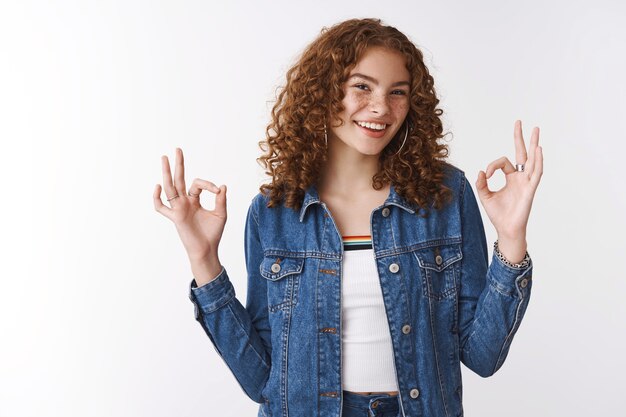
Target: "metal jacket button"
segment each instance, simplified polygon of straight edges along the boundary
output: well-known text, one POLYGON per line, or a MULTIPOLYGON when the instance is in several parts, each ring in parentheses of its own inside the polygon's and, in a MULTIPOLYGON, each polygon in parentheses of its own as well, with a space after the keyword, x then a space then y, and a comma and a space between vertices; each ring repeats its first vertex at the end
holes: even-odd
POLYGON ((522 288, 525 288, 526 287, 528 283, 528 279, 526 278, 525 278, 521 280, 520 284, 522 288))
POLYGON ((277 263, 275 263, 271 265, 271 270, 272 272, 277 273, 281 270, 281 266, 277 263))
POLYGON ((371 406, 373 407, 371 408, 377 408, 378 404, 379 406, 379 401, 374 401, 371 406))
POLYGON ((417 398, 419 395, 419 390, 415 388, 411 390, 410 393, 411 398, 417 398))
POLYGON ((388 217, 390 213, 390 209, 386 207, 382 209, 382 216, 384 217, 388 217))
POLYGON ((389 271, 393 273, 397 273, 399 270, 399 265, 395 263, 392 263, 389 267, 389 271))
POLYGON ((402 331, 405 335, 406 334, 410 333, 411 327, 411 326, 407 324, 402 327, 402 331))
POLYGON ((443 263, 443 259, 441 255, 437 255, 435 259, 435 261, 437 265, 441 265, 443 263))

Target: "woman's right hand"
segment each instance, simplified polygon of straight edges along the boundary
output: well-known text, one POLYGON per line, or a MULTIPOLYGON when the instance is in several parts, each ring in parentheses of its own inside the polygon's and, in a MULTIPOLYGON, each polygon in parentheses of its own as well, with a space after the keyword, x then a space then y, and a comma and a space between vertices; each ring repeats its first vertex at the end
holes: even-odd
POLYGON ((226 185, 218 187, 211 182, 197 178, 193 181, 187 194, 184 176, 184 162, 182 149, 176 147, 176 160, 174 180, 173 182, 168 158, 164 155, 161 159, 162 163, 163 179, 166 197, 171 204, 171 208, 164 205, 161 199, 161 186, 157 183, 153 195, 155 209, 174 223, 194 269, 194 274, 199 285, 210 280, 207 276, 216 277, 222 269, 218 257, 218 246, 227 220, 226 203, 226 185), (200 203, 200 194, 203 189, 216 194, 215 206, 214 210, 205 210, 200 203), (201 279, 197 275, 207 275, 201 279))

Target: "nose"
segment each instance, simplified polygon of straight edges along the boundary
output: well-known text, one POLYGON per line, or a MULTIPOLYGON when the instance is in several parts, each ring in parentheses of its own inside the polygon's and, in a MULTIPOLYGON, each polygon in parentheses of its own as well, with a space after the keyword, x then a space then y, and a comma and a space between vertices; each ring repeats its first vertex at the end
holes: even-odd
POLYGON ((388 98, 386 94, 372 94, 369 104, 369 110, 373 113, 380 115, 384 115, 388 113, 390 108, 387 100, 388 98))

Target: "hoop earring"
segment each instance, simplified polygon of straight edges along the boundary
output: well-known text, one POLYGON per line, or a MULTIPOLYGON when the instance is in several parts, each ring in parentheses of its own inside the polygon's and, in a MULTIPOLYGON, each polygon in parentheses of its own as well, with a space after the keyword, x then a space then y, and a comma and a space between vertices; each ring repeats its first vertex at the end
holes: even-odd
POLYGON ((324 122, 324 135, 326 148, 328 148, 327 139, 327 132, 326 125, 324 122))
POLYGON ((409 123, 407 121, 406 126, 406 127, 404 139, 400 147, 396 153, 395 152, 394 156, 399 154, 406 141, 408 134, 409 127, 409 123))

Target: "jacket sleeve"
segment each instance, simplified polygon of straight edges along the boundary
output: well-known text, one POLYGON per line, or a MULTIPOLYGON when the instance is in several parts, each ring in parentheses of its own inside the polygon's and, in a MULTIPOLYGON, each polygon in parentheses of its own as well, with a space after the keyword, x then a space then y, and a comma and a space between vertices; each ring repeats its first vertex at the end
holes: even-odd
POLYGON ((198 288, 194 279, 191 283, 189 296, 195 307, 195 317, 205 331, 220 356, 228 366, 245 393, 255 402, 262 403, 263 399, 261 394, 268 380, 271 362, 270 330, 268 316, 266 282, 260 275, 259 268, 263 254, 259 237, 258 224, 253 202, 248 211, 245 228, 245 253, 248 278, 247 299, 245 309, 236 297, 234 288, 224 268, 216 279, 198 288))
POLYGON ((477 201, 467 178, 463 174, 460 197, 462 230, 462 251, 463 255, 460 280, 459 311, 460 353, 462 362, 473 371, 483 377, 491 376, 501 367, 508 353, 512 340, 520 325, 530 298, 532 283, 532 260, 527 267, 519 268, 507 266, 494 253, 489 267, 485 233, 477 201))

